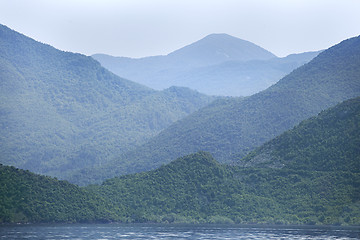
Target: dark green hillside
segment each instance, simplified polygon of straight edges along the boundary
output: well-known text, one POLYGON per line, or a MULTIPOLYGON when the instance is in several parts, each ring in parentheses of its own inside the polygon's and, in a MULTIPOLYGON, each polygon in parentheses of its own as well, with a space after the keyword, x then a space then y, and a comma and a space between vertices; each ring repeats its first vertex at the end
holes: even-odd
MULTIPOLYGON (((243 188, 238 182, 233 179, 232 172, 225 166, 221 165, 213 159, 211 155, 203 152, 199 152, 178 159, 153 171, 124 176, 107 180, 100 186, 88 187, 102 196, 111 196, 110 200, 112 204, 116 206, 120 205, 125 206, 127 214, 124 216, 127 221, 144 222, 144 221, 161 222, 193 222, 197 223, 204 222, 233 222, 235 217, 240 214, 248 215, 249 213, 234 212, 231 205, 234 200, 231 194, 241 193, 243 188)), ((244 201, 250 201, 247 205, 238 206, 248 210, 253 209, 252 215, 259 214, 267 208, 268 215, 272 210, 274 215, 279 214, 280 210, 278 205, 271 199, 244 194, 244 201)))
POLYGON ((94 186, 89 188, 103 196, 111 196, 109 200, 114 206, 125 206, 123 219, 127 221, 143 222, 149 221, 154 222, 237 223, 275 223, 298 224, 360 224, 360 207, 359 203, 360 177, 359 172, 333 171, 329 172, 307 171, 300 171, 284 169, 260 169, 231 167, 219 164, 207 153, 199 152, 176 160, 153 171, 120 177, 105 181, 101 186, 94 186))
POLYGON ((153 171, 124 176, 107 180, 101 185, 94 185, 82 188, 47 177, 37 175, 10 167, 0 166, 0 221, 5 222, 105 222, 114 221, 129 222, 230 223, 317 224, 332 224, 353 225, 360 224, 360 188, 360 176, 358 172, 330 171, 332 172, 279 169, 262 169, 231 167, 217 163, 209 153, 199 152, 178 159, 153 171))
POLYGON ((237 163, 248 167, 270 167, 309 171, 313 170, 320 171, 339 171, 360 172, 360 98, 355 98, 340 104, 328 110, 322 112, 316 117, 311 118, 302 122, 293 129, 282 134, 278 137, 266 143, 243 159, 237 163))
POLYGON ((132 222, 232 223, 308 224, 360 225, 360 184, 359 147, 360 97, 345 102, 323 112, 317 116, 304 121, 292 130, 267 143, 243 159, 247 166, 231 166, 218 163, 209 153, 200 152, 179 158, 152 171, 117 177, 107 180, 101 185, 92 185, 81 188, 71 184, 10 167, 0 166, 0 222, 107 222, 111 221, 132 222), (271 162, 264 161, 271 156, 271 162))
POLYGON ((207 153, 200 152, 179 159, 150 172, 135 174, 112 179, 105 182, 101 190, 103 195, 119 196, 111 199, 115 205, 122 203, 126 206, 133 206, 138 212, 131 212, 137 221, 149 220, 154 221, 202 221, 247 222, 326 224, 360 224, 360 175, 359 160, 360 98, 356 98, 344 102, 323 112, 317 116, 304 121, 292 130, 285 133, 265 144, 256 151, 244 158, 242 166, 232 166, 220 165, 207 153), (125 191, 121 189, 128 189, 131 193, 125 191))
POLYGON ((103 221, 109 219, 112 214, 103 208, 105 206, 100 198, 96 198, 81 188, 65 181, 61 181, 48 177, 39 175, 12 167, 0 165, 0 223, 9 222, 80 222, 103 221))
POLYGON ((117 161, 110 163, 106 166, 102 166, 102 172, 97 171, 100 169, 87 170, 86 175, 91 178, 93 176, 98 179, 105 179, 116 175, 147 170, 168 162, 175 158, 201 150, 209 152, 220 162, 231 162, 236 161, 255 148, 293 127, 301 121, 317 114, 321 111, 340 102, 360 95, 360 36, 342 42, 335 46, 324 51, 307 64, 295 70, 270 88, 259 93, 243 99, 233 98, 218 101, 175 123, 142 146, 119 157, 117 161))
POLYGON ((104 69, 98 62, 91 58, 83 55, 60 51, 48 45, 37 42, 0 24, 0 162, 5 164, 12 165, 36 172, 64 178, 72 171, 95 165, 100 165, 112 158, 141 144, 175 121, 208 104, 213 98, 198 93, 184 88, 173 88, 162 91, 156 91, 119 77, 104 69))

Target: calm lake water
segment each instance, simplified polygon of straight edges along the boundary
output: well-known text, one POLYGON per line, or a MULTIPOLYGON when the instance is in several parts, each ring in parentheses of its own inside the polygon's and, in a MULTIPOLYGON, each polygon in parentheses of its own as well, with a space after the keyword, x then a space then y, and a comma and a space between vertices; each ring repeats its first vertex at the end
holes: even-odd
POLYGON ((16 225, 0 226, 0 239, 35 239, 39 240, 44 239, 95 239, 99 240, 112 239, 228 239, 226 240, 236 239, 314 239, 318 240, 323 239, 360 239, 360 227, 309 227, 287 226, 253 226, 231 225, 175 225, 153 224, 62 224, 64 225, 55 224, 53 225, 16 225))

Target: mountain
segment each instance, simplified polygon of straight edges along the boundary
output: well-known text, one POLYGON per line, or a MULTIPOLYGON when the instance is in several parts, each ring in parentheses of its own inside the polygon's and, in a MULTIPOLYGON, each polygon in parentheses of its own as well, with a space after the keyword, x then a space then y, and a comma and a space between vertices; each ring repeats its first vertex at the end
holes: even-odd
MULTIPOLYGON (((235 61, 267 60, 272 58, 276 58, 276 56, 268 51, 250 42, 224 34, 211 34, 198 41, 179 49, 164 56, 155 56, 136 59, 121 57, 114 57, 103 54, 95 54, 93 57, 102 61, 107 64, 115 66, 120 63, 129 64, 127 67, 130 67, 130 64, 141 64, 150 68, 157 68, 162 69, 165 67, 158 64, 165 64, 165 66, 169 68, 178 67, 198 67, 212 65, 228 61, 235 61), (120 61, 117 63, 112 60, 120 61)), ((119 69, 125 68, 125 66, 118 65, 119 69)))
POLYGON ((90 195, 83 189, 77 186, 64 181, 60 181, 46 176, 39 175, 13 167, 5 166, 0 164, 0 223, 45 222, 88 222, 94 219, 100 220, 107 214, 99 207, 100 199, 90 195))
MULTIPOLYGON (((267 88, 274 84, 280 79, 293 70, 308 62, 320 53, 318 52, 306 52, 308 53, 290 55, 284 58, 273 58, 269 60, 235 61, 227 61, 219 64, 191 69, 183 72, 178 72, 171 76, 159 76, 159 74, 154 76, 159 80, 168 82, 169 84, 181 86, 187 86, 191 88, 210 95, 233 96, 249 96, 267 88)), ((164 72, 169 75, 169 71, 164 72)))
MULTIPOLYGON (((360 210, 359 202, 360 198, 359 190, 360 175, 359 168, 353 171, 342 171, 336 170, 324 171, 281 169, 264 169, 232 167, 220 164, 214 160, 209 153, 199 152, 178 159, 153 171, 124 176, 107 180, 100 186, 94 186, 90 188, 102 196, 111 196, 112 203, 117 206, 126 206, 133 221, 142 222, 156 222, 227 223, 265 223, 300 224, 355 224, 360 221, 358 217, 360 210)), ((355 152, 358 147, 350 140, 355 152)), ((323 151, 319 145, 316 151, 323 151)), ((359 111, 357 111, 357 120, 359 120, 359 111)), ((329 148, 329 152, 335 153, 329 148)), ((357 101, 357 108, 360 106, 357 101)), ((356 159, 351 162, 355 163, 356 159)))
POLYGON ((224 34, 211 34, 196 42, 173 52, 166 56, 171 60, 185 64, 189 66, 197 66, 214 65, 226 61, 237 60, 241 61, 260 60, 267 60, 276 57, 275 55, 264 49, 250 42, 224 34))
POLYGON ((297 171, 286 169, 266 169, 244 168, 222 165, 215 161, 209 153, 199 152, 178 159, 153 171, 119 177, 107 180, 103 184, 80 188, 71 184, 10 167, 0 166, 0 179, 2 184, 0 188, 0 222, 111 222, 115 221, 126 222, 200 223, 249 223, 286 224, 322 224, 355 225, 360 223, 359 190, 360 172, 324 171, 297 171))
POLYGON ((269 140, 292 128, 301 121, 317 114, 321 111, 340 102, 360 95, 360 37, 356 37, 344 41, 324 51, 307 64, 295 70, 271 87, 257 94, 244 98, 231 98, 218 100, 183 119, 176 122, 143 145, 121 156, 116 160, 96 169, 86 169, 70 178, 75 182, 81 179, 100 181, 104 179, 122 174, 142 171, 154 168, 170 161, 175 158, 201 150, 209 152, 220 162, 231 162, 236 161, 252 150, 269 140))
POLYGON ((200 152, 179 158, 155 170, 108 179, 100 185, 91 185, 87 187, 79 187, 66 182, 11 167, 0 165, 0 223, 17 222, 148 222, 183 223, 238 223, 356 225, 360 223, 360 164, 359 158, 360 144, 360 97, 341 103, 320 113, 316 116, 303 121, 299 125, 262 145, 233 166, 218 163, 209 153, 200 152))
POLYGON ((284 133, 272 140, 266 143, 238 162, 237 164, 246 167, 263 167, 284 168, 296 170, 311 171, 344 171, 360 173, 360 97, 354 99, 348 100, 330 109, 323 111, 317 116, 304 121, 294 128, 284 133))
POLYGON ((163 89, 172 86, 184 86, 211 95, 240 96, 247 96, 265 89, 293 70, 309 61, 320 52, 313 52, 301 54, 291 55, 285 58, 278 58, 268 51, 252 43, 224 34, 212 34, 194 43, 184 47, 165 56, 158 56, 135 59, 123 57, 115 57, 103 54, 96 54, 91 57, 97 60, 105 67, 118 75, 156 89, 163 89))
POLYGON ((95 59, 83 55, 60 51, 48 45, 37 42, 0 24, 0 155, 0 162, 44 174, 55 176, 62 178, 70 172, 81 169, 85 166, 100 165, 110 159, 143 143, 148 139, 177 120, 206 105, 215 99, 188 89, 174 87, 161 91, 156 91, 128 80, 123 79, 104 69, 95 59))

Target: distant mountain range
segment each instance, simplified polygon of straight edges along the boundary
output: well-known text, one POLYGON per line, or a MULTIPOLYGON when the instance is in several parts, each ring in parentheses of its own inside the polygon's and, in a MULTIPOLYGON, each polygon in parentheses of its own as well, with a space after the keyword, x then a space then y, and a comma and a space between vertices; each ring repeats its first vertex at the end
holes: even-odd
POLYGON ((101 181, 107 178, 123 174, 148 170, 169 162, 174 159, 200 150, 210 152, 218 161, 230 163, 237 161, 250 151, 294 126, 303 120, 315 115, 321 111, 340 102, 360 95, 360 36, 344 41, 324 51, 307 64, 295 70, 271 87, 257 94, 244 98, 233 98, 218 100, 185 118, 178 121, 167 128, 143 145, 121 156, 117 159, 100 168, 83 170, 71 178, 73 182, 101 181))
POLYGON ((171 86, 182 86, 197 90, 202 93, 210 95, 237 96, 247 96, 256 93, 269 87, 294 69, 306 63, 316 56, 320 52, 311 52, 291 55, 285 58, 278 58, 273 54, 266 50, 250 42, 233 37, 226 34, 212 34, 194 43, 184 47, 165 56, 158 56, 135 59, 123 57, 115 57, 103 54, 96 54, 91 57, 97 60, 105 67, 116 74, 120 76, 159 90, 167 88, 171 86))
MULTIPOLYGON (((348 39, 322 52, 308 63, 298 68, 267 89, 248 97, 210 97, 184 87, 171 87, 161 91, 157 91, 117 76, 103 67, 95 59, 83 55, 60 51, 48 45, 37 42, 0 24, 0 224, 7 223, 101 222, 202 223, 360 225, 360 37, 348 39), (33 173, 28 170, 69 180, 61 181, 54 178, 33 173), (88 186, 80 187, 67 181, 88 186)), ((205 39, 166 56, 164 64, 172 65, 170 58, 180 59, 183 68, 194 66, 204 69, 209 65, 216 66, 233 64, 235 69, 250 68, 271 63, 278 67, 277 61, 291 65, 293 59, 308 58, 304 55, 287 56, 287 60, 274 58, 272 54, 252 44, 224 35, 211 35, 205 39), (226 47, 218 49, 220 38, 228 43, 226 47), (248 53, 236 50, 242 46, 252 50, 248 53)))
POLYGON ((243 166, 232 166, 220 164, 208 153, 200 152, 179 158, 155 170, 106 180, 103 184, 80 187, 61 181, 14 168, 0 165, 0 223, 32 222, 113 222, 210 223, 236 223, 285 224, 360 225, 360 219, 360 158, 360 136, 359 132, 360 112, 360 97, 344 102, 313 117, 302 122, 293 129, 268 142, 242 160, 243 166))
POLYGON ((83 55, 60 51, 48 45, 37 42, 0 24, 0 163, 12 165, 39 173, 63 177, 69 172, 88 166, 99 165, 145 142, 175 121, 204 106, 211 102, 214 98, 206 96, 186 88, 173 87, 162 91, 156 91, 136 83, 121 78, 108 71, 92 58, 83 55))

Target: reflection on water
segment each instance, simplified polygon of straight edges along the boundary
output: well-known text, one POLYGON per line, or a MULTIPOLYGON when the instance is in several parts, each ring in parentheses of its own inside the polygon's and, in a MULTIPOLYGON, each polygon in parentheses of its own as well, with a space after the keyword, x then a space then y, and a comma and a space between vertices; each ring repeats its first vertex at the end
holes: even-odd
POLYGON ((175 225, 153 224, 72 224, 64 225, 57 224, 55 225, 16 225, 0 226, 0 239, 76 239, 80 240, 85 239, 95 239, 99 240, 112 239, 209 239, 225 239, 229 240, 236 239, 257 239, 303 239, 315 240, 326 239, 340 239, 344 240, 351 239, 360 239, 360 228, 356 227, 309 227, 287 226, 254 226, 232 225, 175 225))

